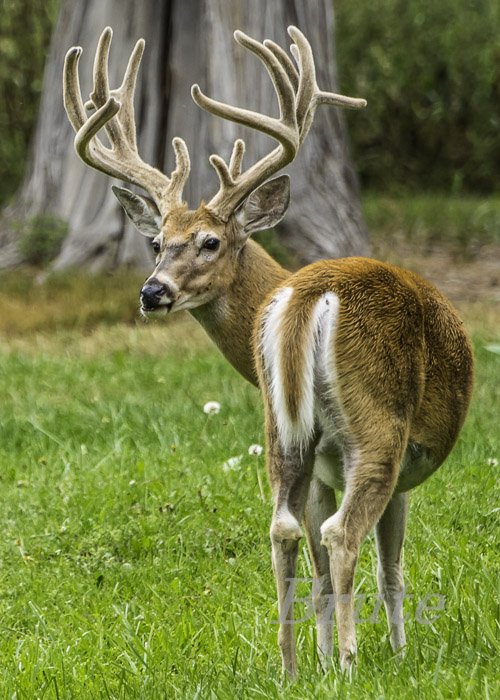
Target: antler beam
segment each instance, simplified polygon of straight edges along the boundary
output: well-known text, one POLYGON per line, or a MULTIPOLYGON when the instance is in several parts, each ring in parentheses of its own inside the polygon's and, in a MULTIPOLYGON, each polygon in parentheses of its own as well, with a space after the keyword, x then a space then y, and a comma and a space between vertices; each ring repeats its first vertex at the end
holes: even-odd
MULTIPOLYGON (((291 26, 287 31, 295 43, 290 47, 296 66, 283 49, 269 39, 261 43, 239 31, 234 32, 235 41, 256 55, 264 65, 272 80, 278 100, 280 113, 279 119, 217 101, 204 95, 197 84, 193 85, 191 93, 197 105, 215 115, 262 132, 276 140, 279 145, 245 172, 234 173, 220 156, 212 155, 209 160, 217 173, 220 181, 219 190, 207 206, 222 219, 226 220, 242 200, 256 187, 288 164, 293 161, 312 124, 316 107, 322 103, 355 109, 364 108, 367 101, 320 90, 316 81, 314 61, 310 44, 298 28, 291 26)), ((244 143, 240 139, 234 145, 232 161, 236 150, 239 154, 240 167, 244 149, 244 143)))

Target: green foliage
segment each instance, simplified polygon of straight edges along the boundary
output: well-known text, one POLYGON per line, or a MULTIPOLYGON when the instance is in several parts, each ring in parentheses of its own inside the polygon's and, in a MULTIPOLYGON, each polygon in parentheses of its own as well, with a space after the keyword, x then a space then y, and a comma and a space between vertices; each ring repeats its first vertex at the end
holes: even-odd
POLYGON ((59 218, 48 214, 38 215, 17 223, 16 227, 18 231, 18 247, 24 261, 29 264, 37 266, 43 266, 51 261, 56 257, 60 250, 68 229, 66 222, 59 218))
POLYGON ((30 140, 37 113, 39 99, 42 88, 42 80, 44 65, 50 41, 50 36, 60 0, 2 0, 0 10, 0 102, 2 106, 0 112, 0 203, 4 202, 15 190, 19 184, 24 170, 30 140))
MULTIPOLYGON (((83 334, 36 336, 22 347, 2 342, 0 378, 2 441, 0 449, 0 686, 4 698, 250 698, 433 698, 490 698, 499 697, 497 604, 498 536, 498 468, 488 461, 498 456, 499 358, 477 346, 478 371, 474 405, 461 440, 444 467, 412 494, 405 561, 410 600, 406 603, 408 648, 405 660, 397 661, 390 650, 382 612, 375 623, 358 624, 360 662, 351 683, 339 674, 338 664, 328 676, 318 671, 314 648, 314 625, 311 620, 297 624, 300 677, 294 685, 281 678, 277 637, 275 595, 268 530, 272 510, 263 457, 248 456, 248 445, 262 442, 262 415, 258 393, 242 381, 214 349, 190 350, 178 339, 183 327, 177 322, 148 337, 151 325, 141 331, 147 337, 136 346, 136 329, 125 329, 115 345, 109 329, 104 336, 83 334), (416 603, 429 593, 446 597, 444 609, 430 627, 416 622, 416 603), (223 407, 218 415, 206 416, 201 408, 207 400, 218 400, 223 407), (224 461, 242 454, 237 468, 223 470, 224 461)), ((358 593, 376 596, 376 564, 373 539, 363 545, 356 581, 358 593)), ((298 576, 312 576, 308 559, 301 553, 298 576)), ((360 612, 365 621, 373 606, 360 612)), ((199 339, 193 328, 183 334, 199 339)), ((310 595, 306 583, 298 595, 310 595)))
POLYGON ((498 173, 500 169, 500 3, 496 0, 386 0, 353 3, 346 0, 335 0, 337 55, 341 89, 347 94, 363 96, 368 100, 368 109, 349 118, 349 127, 357 166, 366 185, 378 189, 419 188, 458 191, 468 189, 489 192, 498 189, 498 173))

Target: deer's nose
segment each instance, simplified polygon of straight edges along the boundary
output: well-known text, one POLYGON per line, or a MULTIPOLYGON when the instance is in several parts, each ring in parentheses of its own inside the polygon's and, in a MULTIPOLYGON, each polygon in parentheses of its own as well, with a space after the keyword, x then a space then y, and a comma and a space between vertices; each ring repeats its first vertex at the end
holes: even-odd
POLYGON ((146 309, 154 309, 160 305, 164 297, 171 298, 171 292, 169 288, 166 284, 160 283, 157 279, 153 278, 148 280, 141 289, 140 298, 142 306, 146 309))

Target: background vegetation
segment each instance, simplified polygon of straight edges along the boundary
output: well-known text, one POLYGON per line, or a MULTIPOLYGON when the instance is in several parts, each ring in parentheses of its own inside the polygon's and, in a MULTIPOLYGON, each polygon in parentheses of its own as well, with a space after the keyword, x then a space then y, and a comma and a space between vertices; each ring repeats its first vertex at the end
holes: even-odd
MULTIPOLYGON (((500 169, 500 34, 500 4, 495 0, 389 0, 357 3, 335 0, 337 55, 341 88, 350 94, 358 94, 368 98, 369 110, 350 121, 350 132, 357 168, 365 185, 372 189, 394 191, 420 189, 459 193, 463 191, 490 193, 498 190, 498 173, 500 169)), ((48 48, 52 24, 57 14, 58 0, 2 0, 0 16, 0 101, 3 106, 0 116, 0 204, 13 194, 21 179, 37 109, 45 56, 48 48)))
POLYGON ((379 190, 409 188, 458 192, 469 190, 487 193, 498 189, 498 173, 500 169, 500 4, 495 0, 388 0, 356 3, 339 0, 335 3, 337 22, 337 56, 341 87, 350 94, 358 94, 367 98, 369 106, 362 118, 351 119, 350 133, 354 148, 356 165, 366 185, 379 190))

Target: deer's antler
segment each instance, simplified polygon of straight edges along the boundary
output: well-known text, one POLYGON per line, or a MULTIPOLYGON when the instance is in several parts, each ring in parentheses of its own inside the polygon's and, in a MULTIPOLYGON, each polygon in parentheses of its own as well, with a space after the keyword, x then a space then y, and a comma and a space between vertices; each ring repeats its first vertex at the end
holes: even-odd
POLYGON ((227 119, 262 132, 278 141, 278 146, 243 173, 241 167, 245 143, 239 139, 235 142, 229 165, 218 155, 212 155, 209 160, 217 173, 220 183, 219 190, 207 206, 222 219, 226 220, 242 200, 256 187, 291 162, 310 129, 317 106, 322 103, 357 109, 365 107, 366 101, 320 90, 316 82, 314 61, 310 44, 298 28, 292 26, 287 29, 294 43, 291 48, 296 66, 283 49, 269 39, 261 43, 239 31, 234 32, 235 41, 254 53, 262 61, 273 82, 279 103, 280 114, 279 119, 217 101, 204 95, 196 83, 192 88, 192 96, 197 105, 217 116, 227 119))
POLYGON ((174 138, 173 143, 176 160, 176 166, 170 178, 140 158, 137 148, 134 103, 135 84, 145 44, 143 38, 137 42, 131 54, 121 86, 110 91, 108 76, 108 59, 113 30, 108 26, 102 33, 98 43, 94 64, 94 83, 89 102, 84 105, 79 84, 78 65, 82 50, 79 46, 71 48, 66 55, 64 69, 64 105, 69 119, 75 131, 75 149, 82 160, 90 166, 107 174, 144 188, 155 201, 161 213, 165 213, 171 209, 182 204, 182 191, 190 172, 190 162, 186 143, 180 138, 174 138), (112 148, 105 146, 98 137, 98 133, 104 126, 112 148), (89 118, 86 110, 96 109, 89 118))

